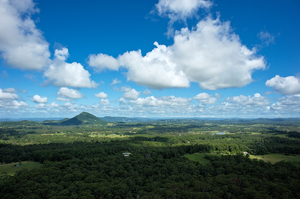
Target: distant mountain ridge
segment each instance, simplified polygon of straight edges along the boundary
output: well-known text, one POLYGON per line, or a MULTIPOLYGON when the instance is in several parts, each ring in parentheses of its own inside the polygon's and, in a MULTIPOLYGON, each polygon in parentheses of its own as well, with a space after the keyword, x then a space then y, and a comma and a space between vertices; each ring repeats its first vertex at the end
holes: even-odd
POLYGON ((155 120, 159 120, 158 119, 146 118, 142 118, 136 117, 132 118, 124 117, 118 117, 107 116, 100 118, 104 121, 109 122, 130 122, 128 123, 133 122, 150 122, 155 120))

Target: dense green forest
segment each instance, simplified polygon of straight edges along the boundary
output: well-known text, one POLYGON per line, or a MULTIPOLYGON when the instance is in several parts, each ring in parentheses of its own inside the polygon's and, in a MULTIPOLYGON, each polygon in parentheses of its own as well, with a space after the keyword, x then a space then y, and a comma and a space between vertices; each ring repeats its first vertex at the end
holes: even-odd
POLYGON ((0 122, 0 159, 2 166, 14 162, 22 167, 22 162, 29 161, 39 162, 43 165, 32 169, 21 169, 12 176, 4 172, 0 173, 0 198, 170 198, 295 198, 300 198, 300 166, 296 162, 280 161, 273 164, 265 161, 251 158, 256 155, 279 154, 288 157, 299 157, 300 151, 299 120, 268 120, 264 119, 255 121, 245 120, 227 120, 213 121, 192 119, 188 120, 164 120, 137 122, 110 122, 102 123, 92 118, 91 122, 79 117, 82 122, 78 125, 59 125, 54 121, 36 122, 25 121, 17 122, 0 122), (186 154, 204 154, 205 163, 188 159, 186 154), (130 152, 129 157, 123 156, 124 152, 130 152))

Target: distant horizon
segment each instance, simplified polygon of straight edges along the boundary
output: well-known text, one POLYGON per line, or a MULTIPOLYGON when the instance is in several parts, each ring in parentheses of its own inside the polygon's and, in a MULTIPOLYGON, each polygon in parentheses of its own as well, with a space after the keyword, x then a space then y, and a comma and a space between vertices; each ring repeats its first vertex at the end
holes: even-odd
MULTIPOLYGON (((264 118, 254 118, 247 117, 249 118, 243 117, 208 117, 210 116, 204 117, 182 117, 178 116, 164 117, 143 117, 139 116, 137 117, 131 116, 133 117, 123 116, 104 116, 100 117, 96 115, 95 116, 101 119, 102 118, 110 117, 113 118, 127 118, 132 119, 130 118, 153 119, 157 120, 164 119, 214 119, 218 120, 219 119, 223 120, 230 119, 246 119, 250 120, 259 119, 300 119, 300 117, 289 117, 291 118, 283 117, 264 118)), ((20 121, 25 120, 36 121, 55 120, 59 120, 67 118, 72 118, 78 115, 74 115, 73 117, 30 117, 12 118, 0 118, 0 122, 11 121, 20 121)))

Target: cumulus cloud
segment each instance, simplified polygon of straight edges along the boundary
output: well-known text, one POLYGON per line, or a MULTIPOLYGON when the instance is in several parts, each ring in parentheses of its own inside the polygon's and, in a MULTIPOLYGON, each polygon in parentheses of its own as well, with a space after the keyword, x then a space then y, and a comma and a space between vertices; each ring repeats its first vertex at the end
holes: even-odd
POLYGON ((62 87, 58 92, 59 93, 57 93, 59 97, 56 99, 59 101, 69 101, 74 99, 78 99, 83 97, 83 94, 79 92, 80 91, 74 89, 70 89, 66 87, 62 87))
POLYGON ((274 111, 279 114, 286 115, 290 116, 296 114, 297 117, 299 117, 300 107, 300 94, 296 95, 288 95, 278 99, 278 101, 274 103, 269 107, 270 109, 270 110, 274 111))
POLYGON ((270 104, 269 99, 266 97, 262 96, 258 93, 255 93, 253 97, 241 95, 239 96, 229 97, 225 99, 225 101, 240 105, 245 106, 252 106, 257 107, 266 106, 270 104))
POLYGON ((190 103, 191 99, 172 96, 166 96, 159 98, 155 98, 154 96, 150 96, 150 97, 143 98, 139 98, 135 100, 130 100, 131 105, 132 104, 146 106, 181 106, 186 105, 190 103))
POLYGON ((97 97, 102 99, 106 99, 108 96, 106 93, 102 92, 99 93, 94 95, 97 97))
POLYGON ((126 98, 125 100, 122 96, 119 100, 120 103, 122 104, 126 104, 127 103, 126 98))
MULTIPOLYGON (((5 110, 15 109, 19 109, 19 108, 28 106, 28 104, 23 101, 21 101, 19 102, 15 100, 11 100, 3 99, 0 98, 0 107, 2 110, 7 109, 5 110)), ((5 111, 2 112, 5 113, 5 111)), ((8 113, 7 111, 6 113, 8 113)))
POLYGON ((44 75, 47 79, 46 84, 53 83, 54 86, 61 87, 65 87, 69 86, 73 87, 77 87, 96 88, 97 84, 89 78, 91 77, 90 73, 86 70, 85 70, 81 64, 76 62, 70 63, 65 62, 65 61, 69 55, 68 50, 67 48, 63 48, 60 50, 55 50, 55 58, 53 61, 44 73, 44 75))
POLYGON ((193 99, 196 99, 199 103, 204 105, 211 104, 215 104, 217 98, 215 97, 211 97, 213 96, 208 94, 204 92, 202 93, 201 93, 195 96, 193 99))
POLYGON ((168 15, 169 19, 179 20, 179 19, 183 20, 196 14, 197 10, 202 7, 204 8, 208 8, 213 4, 208 0, 159 0, 159 2, 155 5, 159 15, 168 15))
POLYGON ((31 14, 38 12, 32 0, 25 0, 19 1, 9 0, 0 1, 0 49, 2 58, 11 66, 17 68, 24 70, 40 70, 48 64, 50 60, 49 44, 45 40, 42 35, 41 31, 36 28, 34 21, 30 18, 31 14))
POLYGON ((5 92, 5 88, 4 90, 0 89, 0 99, 18 99, 18 95, 14 93, 9 92, 5 92))
POLYGON ((35 104, 34 108, 39 109, 46 109, 47 107, 45 104, 41 103, 36 105, 35 104))
POLYGON ((47 103, 48 100, 47 97, 42 97, 38 95, 34 95, 32 99, 33 102, 36 103, 47 103))
POLYGON ((142 57, 141 50, 127 52, 115 59, 121 66, 127 69, 126 77, 128 81, 133 81, 140 85, 144 85, 150 88, 156 89, 173 88, 185 88, 190 86, 190 82, 197 82, 202 89, 211 90, 221 89, 235 87, 242 87, 252 82, 252 73, 256 70, 264 69, 265 65, 264 58, 260 56, 255 56, 255 49, 251 50, 241 44, 239 37, 231 31, 230 22, 221 22, 219 18, 215 19, 209 17, 199 22, 196 27, 191 30, 184 28, 176 32, 174 39, 174 44, 170 46, 160 45, 156 42, 153 44, 157 47, 142 57))
POLYGON ((108 99, 101 99, 101 101, 99 101, 99 104, 106 106, 110 104, 108 99))
POLYGON ((7 88, 2 90, 4 91, 2 92, 7 93, 16 93, 16 90, 13 88, 7 88))
POLYGON ((14 107, 17 108, 21 106, 28 106, 28 104, 23 101, 17 102, 19 101, 13 100, 12 102, 14 107))
POLYGON ((143 58, 141 51, 135 51, 127 52, 120 56, 119 57, 120 65, 121 65, 128 69, 127 76, 127 80, 135 82, 140 85, 145 85, 150 88, 159 89, 166 88, 170 87, 177 88, 189 87, 189 81, 184 73, 176 64, 172 59, 172 50, 164 45, 160 45, 155 41, 156 48, 149 52, 143 58))
POLYGON ((187 18, 190 18, 196 15, 199 8, 208 8, 213 4, 208 0, 159 0, 159 2, 155 5, 159 15, 162 16, 166 16, 170 19, 169 24, 168 31, 167 35, 172 35, 173 33, 173 29, 172 27, 175 21, 181 20, 185 22, 187 18))
POLYGON ((111 86, 116 84, 121 83, 121 80, 119 80, 116 78, 112 80, 114 81, 110 84, 111 86))
POLYGON ((252 78, 251 75, 254 70, 263 69, 265 65, 263 57, 258 57, 254 56, 255 50, 249 50, 246 46, 242 45, 238 36, 231 32, 231 28, 229 22, 222 23, 218 17, 215 21, 209 17, 197 24, 197 29, 190 31, 186 28, 185 28, 178 32, 174 39, 175 41, 173 46, 176 50, 174 52, 174 60, 184 73, 188 76, 191 81, 198 82, 200 87, 204 89, 213 90, 222 88, 241 87, 252 82, 252 78))
POLYGON ((49 107, 54 108, 58 108, 59 106, 56 102, 52 102, 52 103, 48 105, 49 107))
POLYGON ((140 93, 141 92, 139 92, 134 89, 129 88, 131 87, 123 87, 122 86, 121 91, 124 92, 123 96, 121 96, 125 99, 129 99, 134 100, 138 98, 140 93))
POLYGON ((89 55, 89 59, 88 64, 91 66, 96 68, 96 70, 100 72, 105 69, 116 70, 116 71, 119 70, 119 65, 117 60, 111 56, 104 54, 100 53, 97 55, 89 55))
POLYGON ((71 107, 73 105, 69 102, 67 102, 61 106, 67 107, 71 107))
POLYGON ((58 50, 60 49, 55 49, 55 57, 59 60, 64 61, 69 57, 69 53, 67 48, 61 48, 63 49, 58 50))
POLYGON ((300 79, 294 76, 282 77, 278 75, 276 75, 276 76, 266 81, 265 85, 269 87, 272 87, 276 92, 286 95, 300 94, 300 79))

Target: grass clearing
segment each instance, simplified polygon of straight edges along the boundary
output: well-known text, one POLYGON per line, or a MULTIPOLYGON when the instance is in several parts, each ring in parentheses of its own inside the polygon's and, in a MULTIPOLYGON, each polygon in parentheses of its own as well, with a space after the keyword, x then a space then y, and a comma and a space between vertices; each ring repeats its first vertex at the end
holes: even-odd
POLYGON ((12 176, 18 171, 23 170, 21 169, 26 169, 30 170, 36 168, 38 168, 42 166, 42 164, 38 162, 26 161, 23 162, 21 162, 21 166, 16 167, 16 166, 13 165, 18 165, 19 163, 20 162, 16 162, 7 164, 0 165, 0 174, 4 173, 2 172, 7 172, 8 175, 12 175, 12 176))
MULTIPOLYGON (((282 161, 292 162, 296 164, 298 166, 300 166, 300 155, 293 155, 275 154, 268 154, 266 155, 250 155, 250 159, 255 159, 262 160, 266 162, 270 162, 273 164, 277 162, 282 161)), ((193 161, 197 161, 202 164, 205 164, 209 162, 209 160, 205 159, 204 156, 207 155, 213 155, 217 156, 226 155, 228 154, 205 153, 196 153, 192 154, 188 154, 184 155, 184 156, 193 161)))
POLYGON ((209 155, 220 156, 223 154, 207 153, 195 153, 193 154, 187 154, 183 156, 186 157, 190 160, 195 161, 196 161, 202 164, 206 164, 210 162, 210 161, 204 158, 205 155, 209 155))
POLYGON ((203 153, 196 153, 192 154, 187 154, 183 156, 186 157, 190 160, 195 161, 196 161, 202 164, 206 164, 210 162, 210 161, 204 158, 205 154, 203 153))
POLYGON ((255 159, 262 160, 266 162, 277 163, 275 162, 284 161, 292 162, 299 166, 300 166, 300 155, 292 155, 276 154, 268 154, 264 155, 250 155, 250 159, 255 159))
POLYGON ((252 135, 260 135, 262 133, 258 132, 251 132, 252 135))

